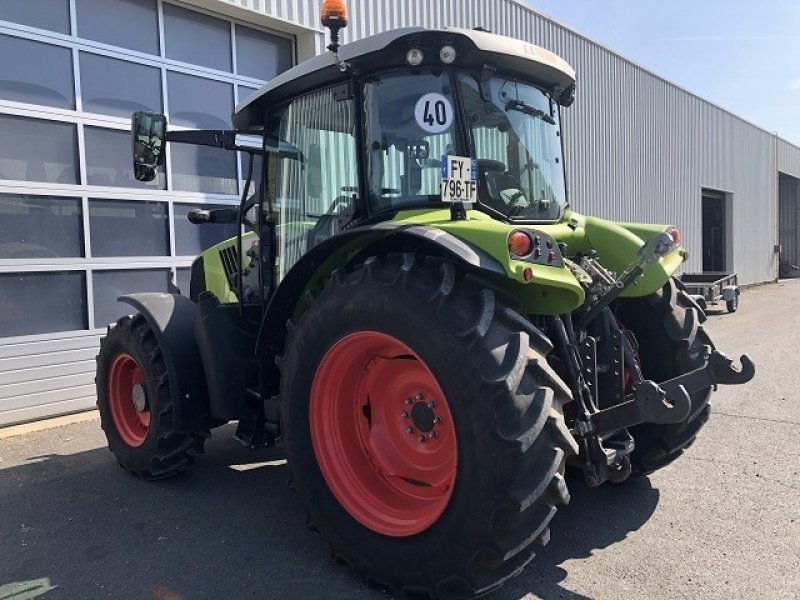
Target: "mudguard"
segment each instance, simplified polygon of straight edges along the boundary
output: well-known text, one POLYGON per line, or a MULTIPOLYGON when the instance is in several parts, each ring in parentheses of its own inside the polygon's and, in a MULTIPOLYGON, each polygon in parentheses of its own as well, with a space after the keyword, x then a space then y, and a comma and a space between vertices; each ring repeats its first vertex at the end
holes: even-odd
POLYGON ((261 356, 273 394, 277 394, 277 385, 279 374, 274 366, 283 349, 286 339, 287 323, 293 316, 306 291, 344 265, 356 255, 363 255, 364 251, 391 233, 393 245, 408 251, 430 252, 432 248, 471 271, 497 277, 505 277, 505 269, 495 258, 480 248, 440 229, 423 225, 416 225, 400 222, 385 221, 371 225, 359 227, 338 234, 317 245, 304 255, 288 272, 271 298, 260 327, 256 348, 257 355, 261 356))
POLYGON ((183 432, 202 434, 209 430, 209 403, 205 376, 197 344, 194 335, 194 326, 197 308, 194 302, 181 295, 166 293, 139 293, 121 296, 117 299, 135 308, 146 320, 153 331, 160 348, 169 379, 170 395, 175 401, 175 424, 183 432))

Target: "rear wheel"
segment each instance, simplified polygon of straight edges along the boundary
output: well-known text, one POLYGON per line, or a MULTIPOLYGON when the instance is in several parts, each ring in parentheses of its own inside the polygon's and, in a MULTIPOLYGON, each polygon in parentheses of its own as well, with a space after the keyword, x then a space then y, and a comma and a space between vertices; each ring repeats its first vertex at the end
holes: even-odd
MULTIPOLYGON (((701 324, 706 318, 691 299, 672 278, 663 288, 651 296, 620 301, 617 313, 621 323, 633 332, 637 338, 640 364, 645 378, 658 382, 667 380, 703 366, 707 348, 714 345, 701 324)), ((711 393, 711 387, 692 393, 692 409, 686 420, 676 424, 659 425, 646 423, 629 429, 635 441, 635 449, 631 456, 633 475, 646 475, 671 463, 693 444, 699 431, 708 419, 710 414, 709 400, 711 393)))
POLYGON ((578 450, 563 421, 562 410, 570 392, 545 362, 551 344, 501 295, 479 281, 457 275, 453 264, 403 255, 384 260, 372 258, 351 272, 339 271, 318 298, 310 297, 308 310, 293 329, 282 369, 283 439, 292 472, 292 484, 308 508, 310 521, 331 544, 335 557, 354 566, 371 581, 395 590, 405 597, 464 598, 492 589, 519 571, 533 558, 535 546, 549 541, 548 524, 559 506, 569 498, 562 474, 565 456, 578 450))
POLYGON ((174 424, 174 402, 170 395, 168 377, 165 364, 155 337, 143 316, 124 317, 109 327, 106 337, 102 339, 97 361, 96 387, 101 423, 111 449, 121 466, 135 475, 148 479, 159 479, 175 474, 193 463, 196 446, 200 443, 191 435, 178 431, 174 424))

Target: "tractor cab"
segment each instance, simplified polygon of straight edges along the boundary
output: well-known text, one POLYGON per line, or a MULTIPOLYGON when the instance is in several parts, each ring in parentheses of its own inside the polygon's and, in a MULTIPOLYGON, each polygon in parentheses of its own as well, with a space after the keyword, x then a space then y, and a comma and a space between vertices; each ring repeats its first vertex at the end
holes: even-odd
POLYGON ((279 159, 274 171, 278 221, 286 230, 284 268, 290 267, 300 256, 322 240, 362 222, 391 219, 399 210, 445 208, 452 204, 442 185, 448 157, 469 157, 472 162, 466 204, 496 219, 522 223, 558 222, 567 205, 560 127, 560 106, 573 102, 574 72, 565 62, 542 48, 482 31, 454 29, 430 30, 411 28, 389 32, 347 45, 333 53, 319 56, 284 73, 238 106, 233 120, 238 129, 258 131, 297 147, 304 160, 279 159))
MULTIPOLYGON (((138 112, 134 119, 136 172, 144 178, 154 174, 153 166, 163 160, 163 140, 214 145, 247 152, 261 177, 256 183, 257 195, 243 201, 242 207, 260 206, 259 216, 251 209, 252 227, 261 238, 257 215, 273 227, 275 268, 270 285, 270 291, 304 255, 321 242, 357 225, 395 219, 399 211, 449 209, 453 220, 466 219, 466 209, 472 209, 494 220, 524 224, 559 222, 568 208, 559 110, 574 100, 575 74, 568 64, 547 50, 524 42, 478 30, 405 28, 359 40, 309 60, 278 76, 238 106, 233 117, 235 132, 166 132, 166 117, 138 112), (462 191, 446 186, 448 157, 462 157, 469 161, 462 191)), ((219 211, 210 216, 199 210, 190 218, 196 222, 234 220, 234 211, 219 211)))

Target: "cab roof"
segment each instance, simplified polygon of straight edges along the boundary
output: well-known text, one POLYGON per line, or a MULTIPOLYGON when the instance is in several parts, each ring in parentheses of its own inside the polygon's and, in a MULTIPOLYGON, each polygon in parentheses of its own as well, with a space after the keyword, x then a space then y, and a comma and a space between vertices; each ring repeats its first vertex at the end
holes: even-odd
POLYGON ((575 82, 575 71, 566 61, 548 50, 520 40, 483 31, 455 28, 431 29, 413 27, 388 31, 364 38, 342 46, 339 51, 339 59, 351 65, 351 72, 343 73, 331 51, 314 57, 278 75, 238 105, 233 116, 233 125, 238 129, 257 129, 263 127, 265 111, 269 108, 302 93, 343 82, 351 78, 353 72, 364 75, 393 68, 409 68, 405 55, 412 47, 422 50, 424 58, 419 68, 443 67, 439 57, 439 49, 445 45, 454 46, 457 54, 453 67, 468 69, 483 69, 487 64, 504 73, 515 74, 558 92, 569 89, 575 82))

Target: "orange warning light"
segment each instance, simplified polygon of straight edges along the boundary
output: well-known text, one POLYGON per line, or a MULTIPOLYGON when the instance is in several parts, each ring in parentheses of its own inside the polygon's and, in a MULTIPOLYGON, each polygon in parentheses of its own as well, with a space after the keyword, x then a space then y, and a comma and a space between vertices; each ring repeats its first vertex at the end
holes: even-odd
POLYGON ((345 0, 324 0, 321 9, 321 21, 324 27, 328 27, 345 28, 348 23, 348 17, 347 8, 345 0))

